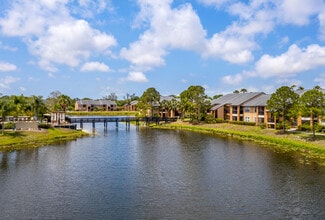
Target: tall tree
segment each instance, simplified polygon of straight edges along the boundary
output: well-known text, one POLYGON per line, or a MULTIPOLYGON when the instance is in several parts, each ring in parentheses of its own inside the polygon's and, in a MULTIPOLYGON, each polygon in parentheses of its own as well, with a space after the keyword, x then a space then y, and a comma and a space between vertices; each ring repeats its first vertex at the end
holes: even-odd
POLYGON ((2 135, 4 135, 4 124, 5 118, 12 109, 13 107, 12 100, 7 96, 5 96, 0 98, 0 110, 2 121, 2 135))
POLYGON ((282 119, 283 131, 285 134, 286 130, 286 122, 290 119, 295 116, 295 108, 298 103, 299 94, 298 96, 298 94, 294 92, 293 87, 283 86, 279 88, 278 88, 275 93, 272 94, 270 98, 267 102, 267 108, 276 116, 282 119))
POLYGON ((56 106, 57 110, 59 110, 66 111, 69 106, 71 103, 72 102, 70 97, 66 95, 62 94, 58 97, 57 101, 57 105, 56 106))
POLYGON ((313 138, 315 138, 315 132, 314 119, 315 117, 324 116, 325 114, 325 94, 321 91, 320 91, 319 87, 315 87, 314 89, 307 91, 301 95, 300 100, 300 104, 302 111, 303 114, 307 114, 310 115, 312 128, 313 138))
POLYGON ((32 101, 32 107, 33 107, 36 119, 38 120, 39 114, 40 112, 45 113, 46 109, 45 102, 44 104, 43 97, 41 96, 36 96, 34 95, 31 97, 32 101))
POLYGON ((11 96, 10 98, 12 101, 13 106, 12 111, 13 116, 18 117, 18 116, 27 115, 31 116, 32 111, 31 110, 31 103, 30 103, 28 98, 22 95, 18 95, 20 96, 11 96))
POLYGON ((205 89, 201 86, 190 86, 187 90, 183 91, 180 95, 182 108, 183 112, 189 114, 192 120, 200 121, 206 117, 207 111, 210 106, 210 102, 207 98, 207 96, 205 93, 205 89))
POLYGON ((138 105, 137 105, 139 109, 144 110, 144 111, 151 110, 151 116, 153 116, 153 110, 154 106, 158 106, 160 101, 160 94, 155 88, 151 87, 146 90, 139 99, 138 105))
POLYGON ((54 111, 57 110, 58 105, 57 107, 58 97, 63 94, 61 92, 56 90, 56 91, 51 92, 49 97, 46 100, 46 106, 50 111, 54 111))

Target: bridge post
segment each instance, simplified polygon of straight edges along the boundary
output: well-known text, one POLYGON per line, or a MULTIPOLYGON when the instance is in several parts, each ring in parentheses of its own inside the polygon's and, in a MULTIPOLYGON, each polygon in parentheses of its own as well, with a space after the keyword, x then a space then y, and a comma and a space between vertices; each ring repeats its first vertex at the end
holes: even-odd
POLYGON ((80 123, 80 128, 83 129, 83 120, 81 120, 80 123))
POLYGON ((116 119, 116 128, 118 128, 118 119, 116 119))
POLYGON ((92 128, 95 129, 95 121, 93 119, 92 124, 92 128))
POLYGON ((107 130, 107 120, 105 118, 104 123, 104 129, 107 130))

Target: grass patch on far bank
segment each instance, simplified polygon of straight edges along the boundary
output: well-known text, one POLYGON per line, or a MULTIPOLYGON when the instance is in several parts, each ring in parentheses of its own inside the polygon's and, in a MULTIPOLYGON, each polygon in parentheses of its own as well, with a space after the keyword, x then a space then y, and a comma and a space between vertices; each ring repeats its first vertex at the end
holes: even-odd
POLYGON ((0 135, 0 151, 9 151, 21 149, 25 148, 29 148, 43 146, 58 143, 64 141, 74 140, 81 137, 89 135, 86 133, 81 131, 69 129, 59 128, 53 128, 49 129, 43 129, 40 131, 13 131, 7 130, 4 135, 0 135))
POLYGON ((269 129, 262 129, 256 126, 248 126, 229 124, 205 124, 193 125, 188 123, 180 122, 174 122, 176 123, 164 124, 157 126, 153 126, 158 128, 179 129, 213 134, 230 137, 242 140, 246 140, 253 141, 259 143, 263 146, 272 148, 277 150, 284 151, 291 151, 298 152, 306 158, 324 166, 325 166, 325 140, 323 135, 319 135, 315 141, 311 141, 311 135, 307 133, 297 132, 289 132, 285 134, 275 130, 269 129))

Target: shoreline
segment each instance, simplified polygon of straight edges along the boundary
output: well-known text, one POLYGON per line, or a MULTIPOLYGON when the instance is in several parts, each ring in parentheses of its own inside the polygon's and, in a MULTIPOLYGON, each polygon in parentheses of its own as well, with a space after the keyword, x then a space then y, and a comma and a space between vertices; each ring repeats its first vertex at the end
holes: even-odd
POLYGON ((84 137, 89 136, 89 134, 83 131, 69 129, 63 128, 53 128, 49 129, 43 129, 39 131, 12 131, 6 130, 4 136, 0 136, 0 152, 5 152, 18 150, 31 148, 35 148, 67 141, 72 141, 84 137))
POLYGON ((196 132, 212 134, 217 136, 234 138, 234 139, 246 141, 253 141, 263 147, 283 152, 295 152, 300 154, 303 158, 301 162, 307 164, 314 162, 322 166, 325 166, 325 136, 320 134, 320 140, 314 141, 309 140, 309 134, 301 132, 290 132, 283 134, 279 131, 268 129, 262 129, 256 126, 250 126, 226 124, 203 124, 193 125, 189 123, 177 121, 179 122, 156 125, 152 125, 151 128, 164 129, 171 129, 184 130, 196 132))

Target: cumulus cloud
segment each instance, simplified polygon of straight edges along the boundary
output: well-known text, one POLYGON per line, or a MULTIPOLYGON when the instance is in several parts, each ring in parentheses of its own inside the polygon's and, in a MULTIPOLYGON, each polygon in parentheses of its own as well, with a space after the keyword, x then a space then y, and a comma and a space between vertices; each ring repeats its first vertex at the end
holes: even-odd
POLYGON ((89 63, 85 63, 81 68, 81 71, 84 72, 96 71, 103 72, 108 72, 110 70, 108 66, 106 64, 99 62, 87 62, 89 63))
POLYGON ((140 35, 139 40, 130 44, 129 48, 123 48, 121 51, 121 57, 131 62, 134 66, 143 67, 143 69, 149 69, 152 67, 160 66, 165 64, 164 57, 170 49, 178 49, 198 51, 202 50, 202 46, 204 43, 206 32, 203 28, 197 15, 190 4, 184 4, 177 8, 172 9, 170 5, 172 1, 165 1, 139 1, 141 9, 140 13, 137 18, 137 23, 149 25, 149 28, 144 33, 140 35))
POLYGON ((255 67, 253 71, 249 72, 248 71, 240 73, 234 76, 230 75, 224 77, 222 82, 229 84, 239 83, 248 78, 255 77, 267 78, 276 77, 277 79, 282 78, 281 81, 282 83, 285 78, 294 76, 300 73, 304 72, 321 67, 325 66, 325 48, 314 44, 309 46, 305 48, 301 48, 294 44, 289 47, 289 48, 286 52, 278 56, 264 55, 255 63, 255 67))
POLYGON ((16 65, 9 63, 5 62, 1 62, 0 60, 0 72, 8 72, 17 70, 17 69, 16 65))
POLYGON ((116 39, 112 36, 95 29, 91 27, 87 21, 80 19, 75 19, 67 8, 68 0, 60 0, 46 1, 48 0, 36 1, 18 0, 13 3, 11 8, 0 21, 1 30, 3 34, 10 36, 15 36, 22 37, 27 45, 31 53, 39 58, 39 65, 43 68, 49 71, 56 71, 55 64, 63 64, 72 67, 78 66, 80 62, 86 60, 93 54, 110 54, 110 47, 116 46, 116 39))
POLYGON ((263 77, 282 76, 287 76, 292 75, 319 67, 320 66, 325 66, 325 48, 318 45, 310 45, 306 48, 300 48, 294 44, 289 47, 288 51, 278 56, 274 56, 266 55, 262 56, 260 60, 256 63, 255 68, 257 74, 263 77))
POLYGON ((277 7, 277 19, 281 22, 297 25, 305 25, 309 23, 310 21, 311 16, 319 13, 320 6, 325 4, 322 0, 307 0, 309 1, 301 0, 285 0, 281 1, 275 1, 275 3, 277 7))
POLYGON ((148 80, 145 75, 141 72, 130 72, 128 76, 125 78, 121 80, 124 81, 128 81, 139 82, 143 83, 144 82, 148 82, 148 80))

